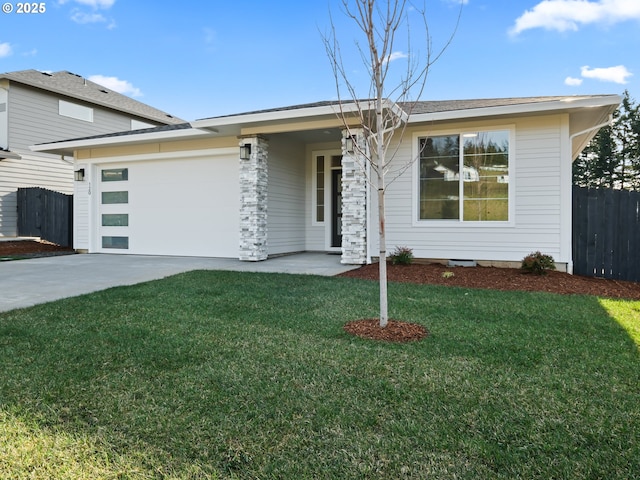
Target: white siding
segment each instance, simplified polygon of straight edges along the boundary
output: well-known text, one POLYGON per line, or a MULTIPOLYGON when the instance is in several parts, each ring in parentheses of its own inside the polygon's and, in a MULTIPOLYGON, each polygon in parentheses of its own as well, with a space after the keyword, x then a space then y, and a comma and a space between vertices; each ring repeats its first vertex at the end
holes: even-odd
POLYGON ((74 218, 73 247, 77 250, 84 250, 88 251, 90 248, 90 201, 91 185, 95 183, 94 174, 90 165, 84 164, 77 164, 75 170, 85 168, 85 180, 74 182, 74 196, 73 200, 74 218))
POLYGON ((275 135, 270 138, 268 157, 268 211, 267 215, 268 229, 268 250, 270 255, 301 251, 305 250, 305 152, 304 145, 290 142, 285 138, 275 135))
MULTIPOLYGON (((519 261, 531 251, 538 250, 551 255, 559 262, 570 262, 570 249, 562 245, 568 239, 562 234, 563 226, 560 219, 567 219, 566 209, 572 206, 561 203, 561 189, 570 187, 570 179, 565 178, 567 169, 562 167, 562 162, 570 162, 564 144, 569 140, 563 136, 566 118, 559 115, 515 120, 515 139, 512 146, 512 161, 510 173, 510 188, 515 189, 510 221, 506 224, 467 224, 456 221, 443 221, 419 222, 416 217, 417 193, 417 168, 409 168, 389 186, 386 196, 387 210, 387 250, 392 251, 395 246, 406 246, 412 248, 417 258, 466 259, 493 261, 519 261)), ((427 128, 414 128, 406 134, 395 161, 395 167, 402 167, 412 157, 413 132, 430 133, 427 128)), ((452 124, 437 128, 456 130, 470 126, 452 124)), ((377 233, 372 229, 374 247, 371 254, 377 255, 377 233)), ((491 122, 483 122, 474 126, 492 127, 491 122)), ((371 208, 377 208, 374 201, 371 208)))

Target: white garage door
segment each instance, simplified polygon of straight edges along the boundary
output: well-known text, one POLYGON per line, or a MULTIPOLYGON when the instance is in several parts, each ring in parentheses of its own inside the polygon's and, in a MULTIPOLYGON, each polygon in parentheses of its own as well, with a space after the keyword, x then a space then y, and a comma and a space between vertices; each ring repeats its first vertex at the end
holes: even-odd
POLYGON ((200 256, 237 258, 239 239, 239 174, 237 158, 218 157, 179 159, 133 163, 104 165, 99 170, 98 224, 97 246, 99 251, 109 253, 200 256))

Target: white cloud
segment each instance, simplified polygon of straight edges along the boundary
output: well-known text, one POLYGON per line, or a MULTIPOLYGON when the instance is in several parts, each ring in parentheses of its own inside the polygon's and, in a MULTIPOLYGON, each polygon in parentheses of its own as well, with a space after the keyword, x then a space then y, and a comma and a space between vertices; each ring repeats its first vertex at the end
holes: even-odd
POLYGON ((408 55, 402 52, 393 52, 386 58, 386 62, 389 63, 399 59, 408 58, 408 55))
POLYGON ((566 84, 564 85, 573 86, 579 86, 583 83, 583 79, 571 77, 567 77, 564 82, 566 84))
POLYGON ((621 84, 627 84, 627 77, 634 75, 623 65, 619 65, 614 67, 602 68, 591 68, 588 66, 583 66, 581 69, 581 73, 582 77, 587 78, 594 79, 607 82, 611 82, 621 84))
POLYGON ((138 97, 143 95, 140 89, 133 86, 129 81, 121 80, 116 77, 111 77, 100 75, 93 75, 87 78, 93 82, 101 85, 122 94, 129 95, 134 97, 138 97))
POLYGON ((7 42, 3 43, 0 43, 0 58, 6 57, 11 55, 13 53, 11 45, 7 42))
POLYGON ((107 20, 102 14, 94 13, 88 13, 76 11, 72 14, 71 18, 75 23, 82 24, 97 23, 106 22, 107 20))
POLYGON ((99 10, 107 10, 113 6, 116 0, 59 0, 60 5, 66 4, 70 1, 83 7, 91 7, 93 11, 87 12, 85 8, 71 8, 71 20, 79 24, 84 24, 107 23, 107 28, 112 29, 116 27, 115 21, 104 16, 99 10))
POLYGON ((75 8, 71 16, 71 20, 79 24, 106 23, 108 23, 107 28, 110 30, 116 28, 116 22, 112 19, 110 19, 99 13, 88 13, 79 11, 75 8))
POLYGON ((601 23, 612 24, 629 20, 640 20, 640 2, 636 0, 599 0, 595 1, 585 0, 543 0, 531 9, 526 11, 516 19, 514 26, 510 30, 511 35, 516 35, 526 30, 536 28, 544 28, 549 30, 566 31, 576 31, 580 26, 595 23, 601 23))

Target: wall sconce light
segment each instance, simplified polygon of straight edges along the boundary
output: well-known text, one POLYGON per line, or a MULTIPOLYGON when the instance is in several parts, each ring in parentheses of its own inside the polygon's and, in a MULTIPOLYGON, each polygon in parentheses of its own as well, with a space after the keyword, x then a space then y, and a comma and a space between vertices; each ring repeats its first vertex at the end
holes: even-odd
POLYGON ((354 153, 354 140, 353 136, 350 136, 345 139, 345 148, 348 153, 354 153))
POLYGON ((246 160, 250 159, 251 151, 251 144, 245 144, 240 146, 240 159, 242 160, 246 160))
POLYGON ((85 170, 83 167, 82 169, 76 170, 74 172, 74 177, 75 181, 84 181, 85 175, 85 170))

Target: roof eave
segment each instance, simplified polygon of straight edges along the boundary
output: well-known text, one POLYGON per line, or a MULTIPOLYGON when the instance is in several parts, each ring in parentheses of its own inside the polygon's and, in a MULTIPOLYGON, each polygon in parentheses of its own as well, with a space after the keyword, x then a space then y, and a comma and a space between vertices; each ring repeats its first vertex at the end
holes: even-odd
POLYGON ((613 107, 614 111, 623 99, 618 95, 607 95, 605 96, 583 97, 568 97, 558 100, 541 102, 489 107, 475 108, 411 115, 409 119, 409 123, 413 123, 443 121, 469 119, 473 118, 544 113, 550 112, 565 111, 582 108, 613 107))
POLYGON ((340 104, 310 107, 297 109, 287 109, 226 116, 209 118, 190 122, 194 128, 208 129, 238 125, 256 124, 283 121, 307 120, 316 117, 336 116, 342 114, 350 114, 358 112, 358 105, 352 102, 340 104))
POLYGON ((111 147, 144 143, 148 143, 156 141, 182 140, 194 137, 207 136, 211 136, 212 132, 193 128, 190 129, 136 134, 134 133, 127 135, 74 140, 34 145, 29 147, 32 151, 46 153, 71 156, 78 150, 106 147, 111 147))

